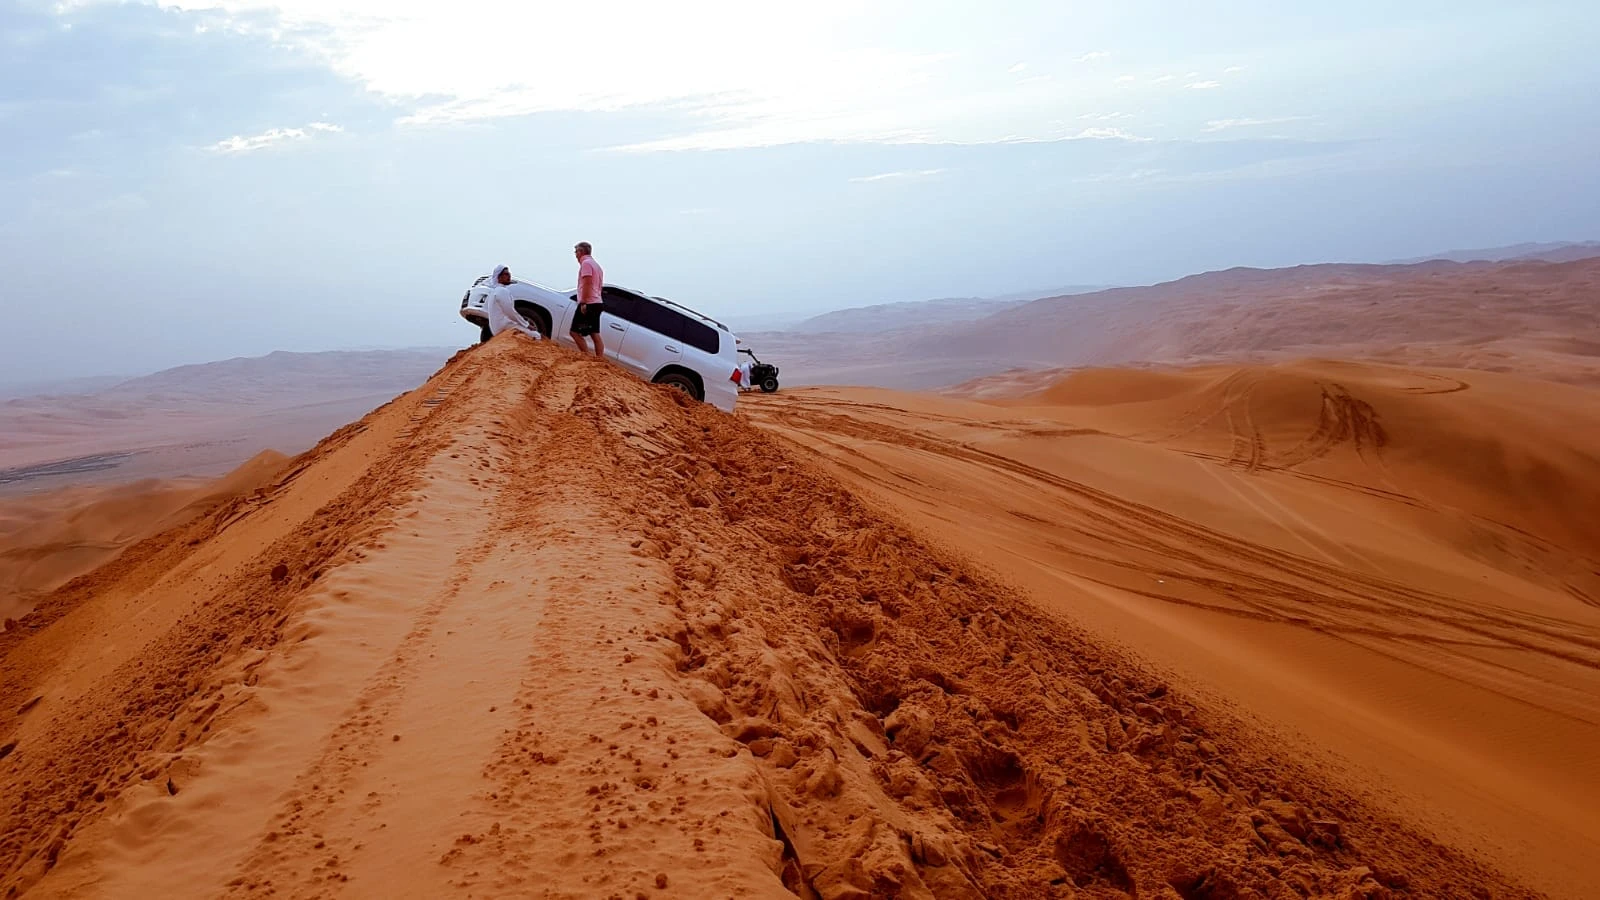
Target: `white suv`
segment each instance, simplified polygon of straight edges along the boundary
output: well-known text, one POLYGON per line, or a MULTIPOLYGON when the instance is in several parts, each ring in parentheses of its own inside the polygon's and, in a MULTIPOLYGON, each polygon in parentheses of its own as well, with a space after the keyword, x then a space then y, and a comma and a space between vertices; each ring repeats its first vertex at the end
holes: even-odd
MULTIPOLYGON (((734 410, 741 375, 737 353, 737 339, 725 325, 669 300, 606 284, 602 290, 601 334, 606 356, 645 380, 678 388, 698 400, 707 402, 729 413, 734 410)), ((576 291, 560 291, 531 282, 514 279, 510 287, 517 311, 542 335, 573 347, 569 329, 578 305, 576 291)), ((486 305, 489 294, 496 286, 482 275, 461 299, 460 316, 480 327, 483 340, 489 338, 486 305)))

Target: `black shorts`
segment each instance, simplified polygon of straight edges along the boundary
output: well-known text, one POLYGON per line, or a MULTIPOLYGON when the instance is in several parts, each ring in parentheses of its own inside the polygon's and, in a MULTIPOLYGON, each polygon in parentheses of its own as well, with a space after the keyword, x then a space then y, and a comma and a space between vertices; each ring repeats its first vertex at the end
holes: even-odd
POLYGON ((591 303, 586 305, 580 304, 573 320, 571 331, 580 336, 588 336, 596 334, 600 327, 600 315, 603 310, 603 303, 591 303))

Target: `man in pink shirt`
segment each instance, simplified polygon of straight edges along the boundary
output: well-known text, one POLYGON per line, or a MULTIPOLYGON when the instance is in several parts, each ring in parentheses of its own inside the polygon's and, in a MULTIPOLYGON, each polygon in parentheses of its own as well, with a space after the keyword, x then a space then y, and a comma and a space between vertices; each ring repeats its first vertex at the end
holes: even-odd
POLYGON ((588 242, 581 242, 575 245, 575 254, 579 262, 578 293, 579 306, 573 320, 570 335, 581 352, 587 352, 585 337, 592 337, 595 356, 604 358, 604 345, 600 330, 600 316, 603 309, 602 297, 603 271, 591 256, 592 248, 588 242))

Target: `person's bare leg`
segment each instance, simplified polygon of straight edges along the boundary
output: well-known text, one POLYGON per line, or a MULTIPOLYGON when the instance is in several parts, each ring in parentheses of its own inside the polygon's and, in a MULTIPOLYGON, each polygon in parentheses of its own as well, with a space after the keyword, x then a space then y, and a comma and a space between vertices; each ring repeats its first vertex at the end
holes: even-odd
POLYGON ((585 337, 574 331, 569 333, 569 335, 581 353, 587 353, 588 349, 585 337))
POLYGON ((595 347, 594 352, 597 357, 604 358, 604 343, 602 337, 598 331, 592 337, 593 342, 595 347))

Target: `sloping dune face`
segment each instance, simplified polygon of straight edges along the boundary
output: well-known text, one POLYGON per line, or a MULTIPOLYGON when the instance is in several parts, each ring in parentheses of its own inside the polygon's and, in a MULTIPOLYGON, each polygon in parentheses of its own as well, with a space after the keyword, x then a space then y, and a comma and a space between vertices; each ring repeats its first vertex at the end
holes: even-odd
POLYGON ((748 424, 564 351, 505 336, 458 356, 425 385, 298 456, 269 486, 137 547, 52 594, 0 641, 0 707, 7 715, 0 766, 0 873, 10 896, 395 896, 1238 897, 1525 896, 1489 869, 1432 841, 1295 762, 1293 750, 1206 713, 1189 694, 1037 608, 957 555, 926 543, 863 503, 829 473, 748 424))
POLYGON ((1333 362, 1315 362, 1275 367, 1216 367, 1175 373, 1085 371, 1017 404, 1052 404, 1068 415, 1246 473, 1274 473, 1388 500, 1405 508, 1388 511, 1461 553, 1501 569, 1561 589, 1588 606, 1600 605, 1600 584, 1592 563, 1600 552, 1600 432, 1597 392, 1478 373, 1407 369, 1333 362))
POLYGON ((24 616, 40 596, 108 561, 133 543, 163 532, 267 483, 288 458, 273 451, 264 451, 222 479, 148 479, 116 486, 86 486, 0 499, 0 620, 24 616))
POLYGON ((794 392, 751 405, 754 419, 810 448, 841 477, 908 519, 923 534, 958 542, 1031 596, 1105 637, 1132 644, 1176 678, 1205 693, 1335 754, 1324 764, 1346 783, 1443 839, 1490 856, 1526 882, 1558 896, 1587 897, 1600 879, 1600 772, 1593 763, 1600 740, 1600 519, 1600 395, 1585 389, 1490 374, 1315 361, 1279 366, 1224 366, 1166 371, 1088 370, 1001 404, 859 390, 794 392))

